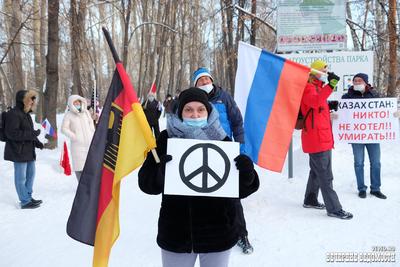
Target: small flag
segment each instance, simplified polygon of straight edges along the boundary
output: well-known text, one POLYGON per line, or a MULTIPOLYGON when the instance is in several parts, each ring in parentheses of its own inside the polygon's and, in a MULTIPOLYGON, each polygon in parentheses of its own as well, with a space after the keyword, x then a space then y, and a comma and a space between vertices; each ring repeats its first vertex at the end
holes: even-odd
POLYGON ((152 94, 156 94, 157 88, 156 90, 156 86, 155 79, 154 80, 151 87, 150 91, 152 94))
POLYGON ((57 138, 57 134, 53 127, 51 125, 47 118, 42 122, 42 126, 45 130, 45 133, 50 136, 54 138, 55 139, 57 138))
POLYGON ((64 170, 64 174, 68 176, 71 175, 71 168, 68 151, 67 145, 65 141, 64 140, 64 144, 61 156, 60 165, 63 169, 64 170))
POLYGON ((278 56, 269 52, 242 42, 239 42, 238 63, 235 84, 235 100, 244 117, 245 140, 244 149, 245 153, 249 155, 252 160, 261 167, 277 172, 281 172, 283 167, 298 113, 303 92, 308 80, 310 68, 278 56))

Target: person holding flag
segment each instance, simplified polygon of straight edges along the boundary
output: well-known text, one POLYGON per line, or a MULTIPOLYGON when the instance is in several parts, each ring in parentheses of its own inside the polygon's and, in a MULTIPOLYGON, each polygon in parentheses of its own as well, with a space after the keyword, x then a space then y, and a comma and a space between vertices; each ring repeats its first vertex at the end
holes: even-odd
MULTIPOLYGON (((178 266, 193 267, 198 256, 201 266, 224 267, 228 265, 231 248, 235 246, 241 232, 239 224, 237 220, 238 212, 235 199, 228 198, 210 197, 175 196, 163 194, 159 220, 157 242, 161 249, 163 267, 174 267, 178 266)), ((194 87, 182 91, 179 97, 177 113, 167 115, 167 129, 162 132, 157 140, 157 152, 160 158, 160 163, 157 163, 152 153, 148 153, 146 160, 139 171, 139 186, 142 191, 148 194, 157 195, 163 192, 165 173, 165 167, 168 161, 172 160, 172 156, 167 154, 167 138, 178 138, 208 140, 231 141, 220 124, 219 115, 215 107, 209 103, 206 93, 194 87)), ((235 158, 236 166, 239 171, 239 197, 244 198, 257 191, 259 187, 259 180, 258 175, 250 158, 243 153, 235 158)))
POLYGON ((34 130, 33 123, 30 113, 35 109, 36 105, 37 93, 33 90, 21 90, 16 93, 16 106, 6 113, 5 128, 6 145, 4 151, 4 159, 14 163, 14 180, 17 193, 20 201, 21 209, 31 209, 38 208, 42 202, 42 200, 37 200, 32 197, 34 179, 36 170, 35 165, 36 157, 35 148, 43 149, 44 145, 37 138, 40 133, 40 129, 34 130))
POLYGON ((316 60, 309 66, 312 68, 307 85, 304 90, 301 102, 301 113, 305 114, 304 119, 304 126, 301 133, 302 146, 304 153, 309 153, 310 172, 306 189, 303 207, 307 208, 324 209, 326 208, 328 216, 343 219, 350 219, 354 216, 349 212, 343 210, 336 193, 333 188, 333 178, 331 161, 332 159, 332 151, 334 142, 333 138, 329 108, 327 100, 339 81, 339 77, 332 72, 328 72, 328 66, 323 60, 316 60), (318 193, 320 189, 322 194, 325 205, 318 202, 318 193))
POLYGON ((156 139, 157 139, 160 133, 159 126, 159 119, 161 115, 162 111, 162 106, 160 102, 156 99, 156 91, 155 82, 153 82, 151 89, 145 101, 142 105, 144 113, 156 139))
POLYGON ((87 109, 86 99, 78 95, 71 95, 68 99, 68 104, 67 102, 68 110, 66 113, 62 122, 61 131, 66 136, 70 139, 71 154, 72 164, 72 168, 76 175, 77 180, 79 182, 89 149, 93 136, 95 129, 93 120, 90 113, 87 109))

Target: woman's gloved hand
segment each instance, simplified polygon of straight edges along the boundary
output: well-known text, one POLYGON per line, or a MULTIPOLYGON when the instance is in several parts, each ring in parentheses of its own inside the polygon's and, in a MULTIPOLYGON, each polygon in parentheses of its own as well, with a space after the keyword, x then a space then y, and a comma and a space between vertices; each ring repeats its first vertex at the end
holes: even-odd
POLYGON ((254 180, 255 175, 254 174, 254 165, 252 161, 248 156, 244 154, 241 154, 235 158, 234 161, 236 162, 236 166, 239 171, 239 176, 240 182, 247 186, 252 184, 254 180))

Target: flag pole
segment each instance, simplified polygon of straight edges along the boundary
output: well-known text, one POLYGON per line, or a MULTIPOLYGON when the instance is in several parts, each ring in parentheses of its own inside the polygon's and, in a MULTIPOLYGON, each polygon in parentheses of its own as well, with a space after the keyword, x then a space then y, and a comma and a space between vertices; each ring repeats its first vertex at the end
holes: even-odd
POLYGON ((102 31, 103 31, 105 37, 110 49, 115 62, 115 63, 119 63, 122 61, 119 58, 118 54, 112 41, 110 35, 108 31, 105 27, 102 27, 102 31))
MULTIPOLYGON (((112 41, 110 35, 108 31, 105 27, 102 27, 102 31, 103 31, 105 37, 110 49, 115 62, 116 63, 120 63, 121 61, 119 58, 118 54, 112 41)), ((153 148, 151 151, 155 159, 156 163, 160 163, 160 160, 155 149, 153 148)))
POLYGON ((311 70, 314 74, 315 73, 319 74, 323 76, 327 76, 329 74, 326 73, 313 68, 311 68, 311 70))

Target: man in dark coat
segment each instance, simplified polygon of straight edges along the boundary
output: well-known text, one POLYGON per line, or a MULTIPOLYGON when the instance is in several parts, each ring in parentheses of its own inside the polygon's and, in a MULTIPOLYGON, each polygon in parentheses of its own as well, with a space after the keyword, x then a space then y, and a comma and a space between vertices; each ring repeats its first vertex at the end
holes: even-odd
MULTIPOLYGON (((375 196, 381 199, 386 199, 387 197, 380 191, 381 181, 381 165, 380 158, 381 156, 379 143, 353 143, 352 147, 354 158, 354 166, 359 194, 357 195, 361 198, 366 198, 366 193, 367 187, 364 182, 364 153, 366 148, 368 153, 370 164, 370 181, 371 179, 370 193, 375 196)), ((368 75, 364 73, 358 73, 353 78, 353 86, 350 87, 347 93, 342 96, 343 99, 377 98, 379 98, 379 94, 368 82, 368 75)))
POLYGON ((6 143, 4 153, 4 159, 14 163, 14 173, 15 185, 22 209, 30 209, 39 207, 42 202, 41 200, 36 200, 32 198, 32 190, 35 174, 35 162, 36 158, 35 147, 43 149, 43 144, 39 141, 37 137, 40 133, 40 130, 34 130, 32 119, 30 115, 35 104, 37 93, 32 90, 19 90, 16 95, 16 106, 9 111, 6 116, 5 129, 6 143))
POLYGON ((163 104, 165 111, 164 116, 168 113, 172 113, 172 108, 173 100, 171 94, 167 94, 166 98, 163 103, 163 104))
POLYGON ((154 133, 155 138, 157 139, 160 133, 159 126, 159 121, 158 121, 160 117, 162 108, 160 102, 156 99, 154 94, 150 92, 147 98, 147 99, 142 105, 145 115, 150 127, 154 133))

